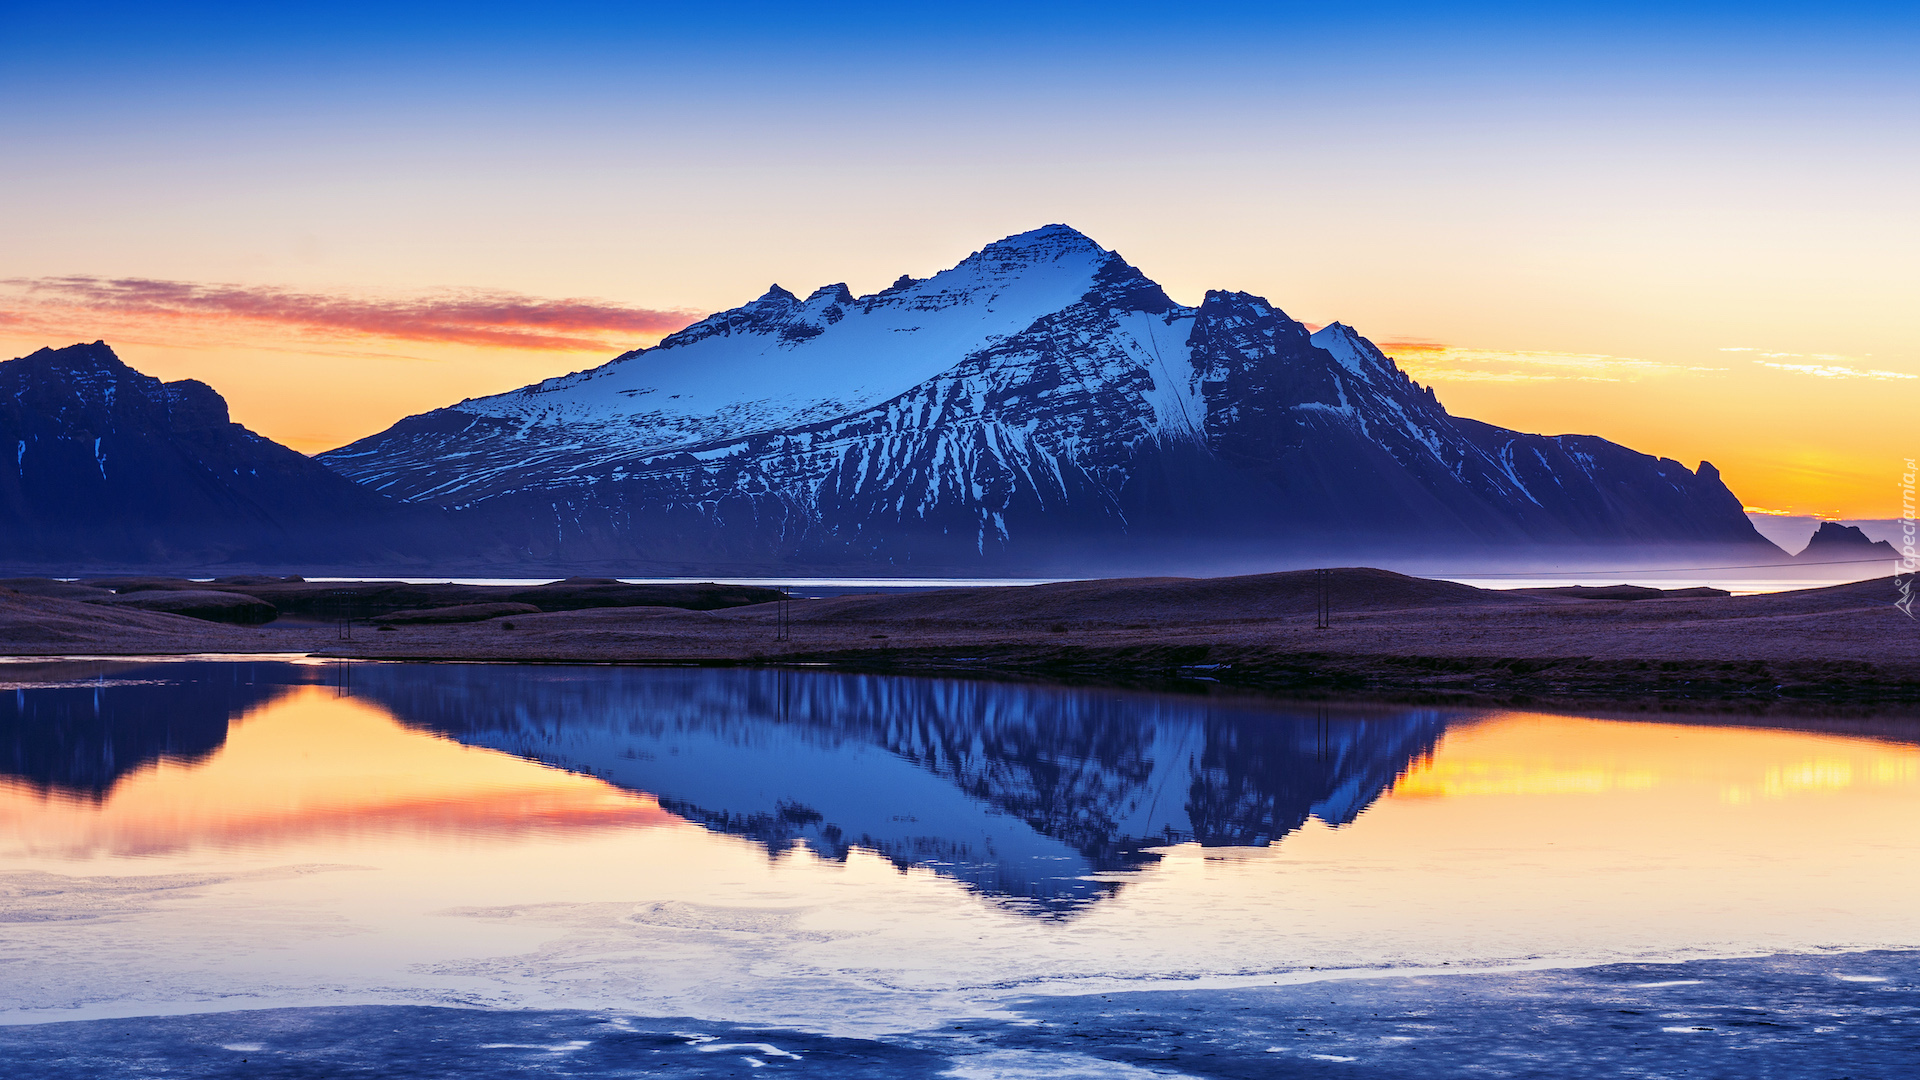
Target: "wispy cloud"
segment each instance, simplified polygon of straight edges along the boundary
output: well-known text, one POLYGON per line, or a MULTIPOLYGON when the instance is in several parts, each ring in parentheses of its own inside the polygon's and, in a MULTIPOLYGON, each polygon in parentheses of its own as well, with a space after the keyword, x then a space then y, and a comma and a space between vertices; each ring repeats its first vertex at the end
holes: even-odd
MULTIPOLYGON (((1823 378, 1838 379, 1905 380, 1920 379, 1920 375, 1879 369, 1863 369, 1841 364, 1825 363, 1788 363, 1771 360, 1756 360, 1755 363, 1768 368, 1823 378)), ((1793 356, 1797 354, 1763 354, 1770 356, 1793 356)), ((1814 357, 1823 360, 1840 358, 1814 357)))
POLYGON ((1375 345, 1390 356, 1411 353, 1441 353, 1449 351, 1452 347, 1442 343, 1413 339, 1376 340, 1375 345))
POLYGON ((1723 368, 1679 365, 1612 355, 1537 351, 1506 351, 1475 349, 1422 340, 1389 340, 1376 343, 1381 350, 1394 358, 1408 374, 1422 381, 1525 382, 1571 381, 1620 382, 1679 373, 1718 372, 1723 368))
POLYGON ((643 308, 592 299, 548 299, 504 292, 452 291, 406 297, 375 297, 305 292, 269 287, 130 278, 68 277, 0 280, 0 321, 90 338, 131 329, 150 339, 165 330, 196 338, 255 335, 266 329, 310 339, 343 340, 372 338, 524 350, 595 351, 679 330, 700 316, 692 312, 643 308))
POLYGON ((1836 354, 1811 354, 1766 351, 1755 347, 1723 347, 1718 351, 1757 354, 1754 362, 1764 367, 1822 378, 1843 379, 1907 380, 1920 378, 1917 374, 1879 369, 1858 367, 1854 364, 1859 358, 1836 354))

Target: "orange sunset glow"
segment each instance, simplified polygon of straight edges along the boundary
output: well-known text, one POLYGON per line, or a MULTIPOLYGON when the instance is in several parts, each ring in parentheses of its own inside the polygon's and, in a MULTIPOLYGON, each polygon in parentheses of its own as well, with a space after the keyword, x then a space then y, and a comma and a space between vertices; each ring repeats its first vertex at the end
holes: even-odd
MULTIPOLYGON (((0 283, 0 350, 18 356, 43 346, 104 339, 132 366, 163 379, 196 378, 225 395, 236 421, 304 453, 319 453, 378 431, 403 417, 604 363, 624 351, 653 345, 706 310, 734 306, 764 287, 739 284, 736 292, 709 291, 697 306, 651 306, 484 291, 360 295, 238 285, 206 286, 170 281, 68 278, 0 283)), ((1710 460, 1748 506, 1822 517, 1897 517, 1897 476, 1905 454, 1902 387, 1920 384, 1897 360, 1825 353, 1803 354, 1744 346, 1659 348, 1624 356, 1576 349, 1583 332, 1570 328, 1534 336, 1548 347, 1487 347, 1379 334, 1375 342, 1415 379, 1433 387, 1453 414, 1543 434, 1594 434, 1693 467, 1710 460)), ((821 265, 788 282, 803 293, 818 280, 836 280, 836 266, 821 265)), ((1494 327, 1483 320, 1460 331, 1486 333, 1494 327)))
POLYGON ((516 835, 549 830, 656 826, 680 823, 649 797, 625 793, 595 780, 408 730, 381 709, 320 686, 304 686, 232 723, 224 746, 198 764, 164 760, 119 781, 100 803, 38 792, 19 782, 0 783, 0 831, 15 854, 79 857, 93 854, 148 855, 182 849, 274 846, 316 837, 393 832, 447 836, 516 835))
POLYGON ((1707 796, 1728 806, 1890 788, 1920 790, 1920 747, 1845 738, 1746 729, 1596 720, 1538 714, 1508 714, 1449 732, 1439 753, 1411 768, 1390 790, 1393 799, 1466 799, 1493 796, 1628 796, 1668 803, 1675 815, 1686 813, 1684 804, 1707 796))

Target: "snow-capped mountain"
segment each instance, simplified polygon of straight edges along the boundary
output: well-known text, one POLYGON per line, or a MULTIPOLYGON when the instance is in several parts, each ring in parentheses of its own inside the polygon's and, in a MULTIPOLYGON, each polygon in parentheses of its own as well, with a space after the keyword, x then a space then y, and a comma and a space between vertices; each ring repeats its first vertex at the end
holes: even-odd
POLYGON ((600 367, 404 420, 389 431, 325 455, 329 462, 386 493, 453 504, 542 483, 548 477, 601 478, 636 457, 840 418, 887 401, 938 375, 960 358, 1028 327, 1039 315, 1069 306, 1090 289, 1106 254, 1069 230, 1043 230, 996 244, 925 282, 903 277, 887 290, 856 300, 843 284, 822 286, 803 301, 776 285, 750 304, 712 316, 647 349, 627 353, 600 367), (452 469, 441 454, 462 455, 452 469), (394 453, 402 440, 414 453, 394 453))
POLYGON ((755 301, 588 371, 410 418, 321 459, 384 494, 461 510, 506 532, 521 551, 552 561, 847 561, 927 568, 1152 559, 1155 552, 1237 545, 1246 550, 1337 552, 1635 544, 1734 545, 1773 555, 1709 464, 1696 471, 1588 436, 1532 436, 1455 418, 1366 339, 1338 323, 1315 334, 1260 297, 1211 291, 1197 308, 1178 305, 1131 264, 1068 227, 1053 225, 992 244, 945 272, 858 298, 834 284, 801 299, 777 286, 755 301))
POLYGON ((332 472, 314 460, 230 422, 226 402, 207 385, 190 379, 167 383, 129 368, 102 342, 40 351, 0 364, 0 444, 7 460, 0 467, 0 559, 13 566, 98 564, 208 566, 236 560, 336 565, 446 545, 455 535, 434 508, 402 506, 332 472))

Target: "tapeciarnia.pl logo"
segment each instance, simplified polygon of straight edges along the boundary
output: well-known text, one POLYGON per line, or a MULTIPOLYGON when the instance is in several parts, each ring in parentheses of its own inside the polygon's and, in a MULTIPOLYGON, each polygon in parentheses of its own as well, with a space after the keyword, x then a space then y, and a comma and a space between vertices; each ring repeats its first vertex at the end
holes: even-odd
POLYGON ((1916 459, 1907 458, 1901 480, 1902 504, 1902 543, 1900 551, 1901 558, 1895 564, 1895 583, 1900 595, 1894 604, 1911 619, 1916 619, 1913 609, 1915 597, 1913 590, 1914 576, 1917 568, 1915 502, 1916 459))

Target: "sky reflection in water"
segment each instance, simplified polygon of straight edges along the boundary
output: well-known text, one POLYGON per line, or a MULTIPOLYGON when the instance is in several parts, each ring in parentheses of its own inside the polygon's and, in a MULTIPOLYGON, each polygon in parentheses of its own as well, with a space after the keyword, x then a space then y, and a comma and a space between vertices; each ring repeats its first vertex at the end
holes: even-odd
POLYGON ((1276 980, 1312 968, 1524 963, 1920 944, 1914 823, 1920 814, 1920 746, 1829 734, 1400 707, 1302 709, 1116 691, 791 671, 185 662, 163 664, 9 665, 0 709, 0 960, 43 972, 0 991, 0 1015, 46 1017, 151 1011, 161 1005, 400 1001, 620 1007, 672 1014, 886 1029, 1016 991, 1276 980))

